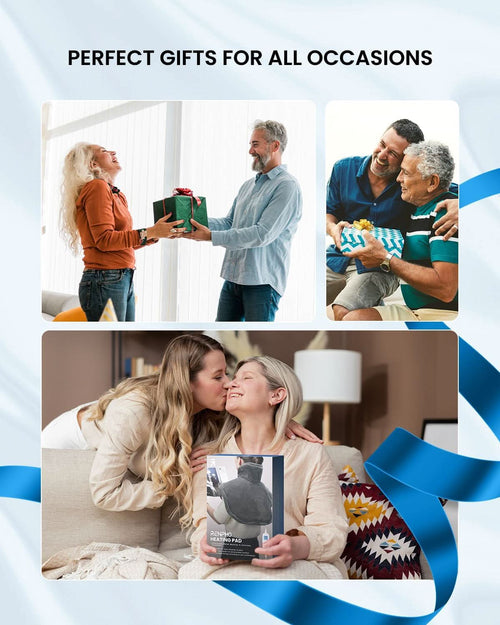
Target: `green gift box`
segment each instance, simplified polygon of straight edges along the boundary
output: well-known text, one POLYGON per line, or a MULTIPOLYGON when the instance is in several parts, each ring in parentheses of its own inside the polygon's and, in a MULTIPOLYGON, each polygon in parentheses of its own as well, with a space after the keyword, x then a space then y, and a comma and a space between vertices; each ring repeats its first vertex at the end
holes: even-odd
POLYGON ((173 197, 168 197, 153 203, 154 217, 155 222, 169 213, 172 213, 171 217, 166 221, 171 222, 181 220, 185 222, 176 227, 185 227, 187 232, 191 232, 193 229, 190 219, 193 219, 204 226, 208 227, 208 221, 205 197, 195 197, 189 189, 175 189, 173 197))

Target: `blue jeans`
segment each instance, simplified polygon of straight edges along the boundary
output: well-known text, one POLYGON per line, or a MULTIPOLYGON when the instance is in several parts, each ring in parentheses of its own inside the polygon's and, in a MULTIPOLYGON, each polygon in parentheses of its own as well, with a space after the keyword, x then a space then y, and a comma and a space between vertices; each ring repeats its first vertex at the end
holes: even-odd
POLYGON ((221 291, 218 307, 216 321, 274 321, 275 316, 281 296, 268 284, 262 285, 240 285, 229 281, 225 281, 221 291))
POLYGON ((99 270, 89 269, 84 271, 79 287, 79 296, 80 304, 86 315, 88 321, 99 321, 108 299, 112 300, 118 321, 135 321, 135 301, 133 283, 134 269, 125 269, 99 270))

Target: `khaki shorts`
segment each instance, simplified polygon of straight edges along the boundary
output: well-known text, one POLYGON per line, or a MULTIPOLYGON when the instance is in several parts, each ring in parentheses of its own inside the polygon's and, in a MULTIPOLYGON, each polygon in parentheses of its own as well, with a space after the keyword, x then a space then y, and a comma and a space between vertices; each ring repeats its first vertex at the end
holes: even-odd
POLYGON ((395 305, 379 306, 374 307, 384 321, 448 321, 457 318, 457 311, 427 308, 413 310, 403 305, 393 304, 395 305))
POLYGON ((372 307, 380 304, 382 300, 391 295, 396 291, 399 285, 399 278, 392 273, 374 272, 358 273, 355 263, 351 262, 348 266, 345 274, 339 274, 332 271, 327 267, 326 275, 327 287, 327 305, 334 304, 339 305, 349 310, 372 307))

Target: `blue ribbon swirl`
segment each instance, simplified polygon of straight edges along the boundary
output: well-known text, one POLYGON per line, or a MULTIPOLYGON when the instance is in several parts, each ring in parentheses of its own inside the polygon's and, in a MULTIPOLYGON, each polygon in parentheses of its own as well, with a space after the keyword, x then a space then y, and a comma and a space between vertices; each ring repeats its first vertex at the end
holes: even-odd
MULTIPOLYGON (((370 625, 425 624, 432 620, 450 598, 458 573, 457 548, 450 525, 438 498, 442 497, 459 501, 486 501, 500 496, 500 462, 471 458, 451 453, 427 443, 398 427, 366 461, 365 466, 373 480, 391 501, 406 522, 425 553, 435 581, 436 595, 434 611, 426 615, 411 617, 389 615, 362 608, 324 594, 299 582, 274 582, 268 586, 263 582, 221 581, 217 583, 291 625, 310 625, 340 618, 352 621, 363 618, 370 625)), ((459 346, 460 376, 460 393, 484 419, 496 436, 500 439, 500 374, 492 365, 464 340, 460 339, 459 346)))
MULTIPOLYGON (((451 595, 457 578, 458 566, 456 545, 450 525, 439 501, 439 497, 460 501, 482 501, 500 497, 500 462, 482 460, 451 453, 428 444, 398 427, 368 459, 365 464, 368 473, 397 509, 408 525, 425 553, 434 577, 436 592, 435 609, 429 614, 413 617, 390 615, 363 608, 330 596, 297 581, 220 581, 216 583, 290 625, 315 625, 325 622, 354 622, 363 620, 368 625, 424 625, 430 622, 446 603, 451 595)), ((500 373, 466 341, 459 339, 459 391, 484 420, 498 439, 500 439, 500 373)), ((40 469, 35 467, 5 466, 0 468, 0 496, 40 501, 40 469)), ((461 207, 500 192, 500 168, 463 182, 460 191, 461 207)), ((409 329, 445 329, 446 324, 437 323, 407 323, 409 329)))
MULTIPOLYGON (((483 501, 500 496, 500 462, 488 461, 452 454, 424 442, 398 427, 365 463, 368 473, 399 511, 419 542, 427 558, 435 580, 436 594, 435 608, 432 613, 417 617, 400 617, 363 609, 326 595, 297 582, 274 582, 267 588, 264 582, 216 582, 291 625, 306 625, 332 621, 338 617, 352 622, 362 618, 370 625, 394 625, 402 623, 422 624, 430 622, 450 598, 455 584, 458 570, 456 544, 445 514, 438 500, 439 496, 460 501, 483 501)), ((459 339, 459 389, 461 394, 484 420, 499 440, 500 438, 500 373, 466 341, 459 339)), ((500 192, 500 168, 463 182, 460 189, 460 203, 462 207, 500 192)), ((427 323, 407 323, 408 329, 447 329, 443 322, 427 323)))
POLYGON ((464 207, 470 204, 490 196, 500 193, 500 169, 495 169, 477 176, 466 181, 460 185, 460 206, 464 207))
POLYGON ((39 467, 21 466, 0 466, 0 497, 4 497, 22 499, 37 502, 41 502, 41 471, 39 467))

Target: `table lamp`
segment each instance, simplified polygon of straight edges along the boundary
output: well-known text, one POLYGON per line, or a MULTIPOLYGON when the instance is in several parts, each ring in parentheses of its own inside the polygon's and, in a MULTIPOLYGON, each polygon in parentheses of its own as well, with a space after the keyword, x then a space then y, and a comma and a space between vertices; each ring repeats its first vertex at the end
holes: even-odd
POLYGON ((329 349, 319 350, 310 349, 295 352, 294 367, 296 373, 302 384, 304 401, 324 403, 322 435, 325 445, 339 444, 330 440, 330 403, 361 403, 361 353, 348 350, 329 349))

